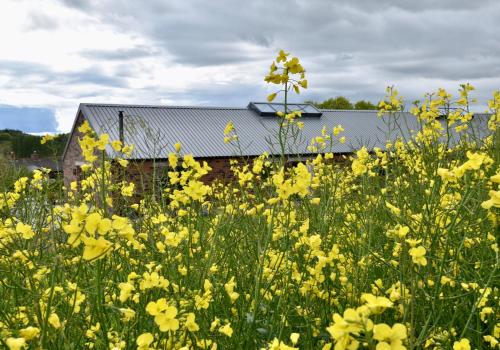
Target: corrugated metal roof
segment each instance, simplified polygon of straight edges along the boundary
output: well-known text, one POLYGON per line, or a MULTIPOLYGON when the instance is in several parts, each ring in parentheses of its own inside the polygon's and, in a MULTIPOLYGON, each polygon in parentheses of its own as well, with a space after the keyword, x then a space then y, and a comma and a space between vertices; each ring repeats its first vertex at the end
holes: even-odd
MULTIPOLYGON (((253 110, 246 108, 164 106, 97 104, 80 104, 80 110, 97 134, 108 133, 112 139, 119 139, 118 120, 118 111, 124 111, 124 143, 136 145, 132 158, 139 159, 164 158, 173 150, 175 142, 180 142, 184 153, 191 153, 195 157, 228 157, 239 155, 235 147, 223 142, 223 130, 229 121, 234 123, 244 156, 260 155, 264 152, 277 153, 279 149, 275 135, 278 128, 278 117, 261 117, 253 110)), ((313 137, 321 135, 321 131, 324 125, 329 132, 337 125, 342 125, 345 130, 341 135, 347 138, 346 144, 337 144, 332 151, 339 153, 348 153, 362 146, 384 148, 389 135, 388 131, 387 118, 377 118, 377 111, 337 110, 320 110, 324 114, 319 118, 301 118, 304 125, 300 139, 293 144, 288 145, 287 154, 307 154, 307 146, 313 137)), ((418 126, 415 117, 408 113, 400 113, 398 120, 399 127, 392 121, 390 139, 402 136, 409 139, 409 130, 417 130, 418 126)), ((481 125, 484 130, 487 118, 479 116, 474 118, 476 124, 481 125)), ((113 151, 109 147, 108 152, 112 155, 113 151)))
POLYGON ((92 127, 98 134, 109 132, 111 139, 119 139, 118 120, 118 111, 124 111, 124 141, 128 144, 134 144, 135 148, 132 158, 165 158, 174 148, 175 142, 181 142, 184 153, 190 153, 197 157, 213 157, 234 156, 238 154, 233 145, 223 143, 223 132, 226 125, 229 121, 233 122, 236 128, 244 155, 258 155, 270 149, 263 137, 266 133, 263 125, 253 111, 245 109, 227 108, 206 108, 184 107, 109 105, 101 105, 85 104, 81 108, 84 115, 89 121, 92 127))
MULTIPOLYGON (((307 146, 312 138, 321 135, 322 128, 326 127, 327 133, 331 133, 333 128, 340 124, 345 130, 340 136, 346 136, 346 143, 342 144, 337 142, 332 151, 338 153, 348 153, 363 146, 365 146, 370 149, 378 147, 383 149, 389 136, 387 132, 389 126, 385 124, 385 119, 377 117, 377 111, 337 110, 322 110, 323 114, 321 118, 305 118, 301 120, 304 124, 302 131, 302 136, 303 140, 296 146, 298 153, 307 153, 307 146)), ((276 121, 276 118, 262 118, 263 122, 270 134, 275 135, 278 129, 276 121)), ((397 119, 409 124, 410 128, 416 128, 415 118, 408 113, 404 113, 397 119)), ((390 138, 394 140, 397 136, 409 137, 409 133, 402 133, 396 129, 391 131, 390 138)), ((393 130, 394 125, 391 123, 393 130)))

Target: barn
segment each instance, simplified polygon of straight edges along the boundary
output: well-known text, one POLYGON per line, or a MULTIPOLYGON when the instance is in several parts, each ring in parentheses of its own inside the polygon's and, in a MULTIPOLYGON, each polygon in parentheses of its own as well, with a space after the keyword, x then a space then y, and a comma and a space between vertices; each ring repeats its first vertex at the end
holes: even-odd
MULTIPOLYGON (((112 140, 122 139, 127 144, 133 144, 135 148, 129 160, 139 165, 142 172, 151 172, 154 167, 165 166, 168 154, 174 150, 174 143, 181 142, 183 153, 192 155, 197 161, 206 161, 213 170, 202 179, 208 183, 215 179, 229 176, 229 163, 231 159, 244 157, 251 158, 266 152, 272 155, 279 154, 276 137, 279 123, 275 112, 285 109, 283 104, 250 102, 246 108, 216 107, 202 107, 81 103, 78 109, 68 142, 64 151, 62 160, 65 184, 78 180, 81 166, 84 162, 78 142, 79 134, 78 127, 86 120, 98 136, 107 132, 112 140), (225 143, 223 131, 228 122, 232 122, 238 137, 240 147, 225 143)), ((408 140, 411 131, 419 128, 414 116, 408 113, 398 113, 398 124, 390 126, 385 117, 379 118, 375 110, 320 110, 309 104, 289 104, 288 109, 301 111, 302 130, 293 142, 287 145, 286 152, 292 160, 302 159, 312 155, 307 147, 311 139, 321 134, 322 129, 332 130, 336 125, 342 125, 346 143, 336 143, 331 151, 338 155, 349 154, 362 146, 372 149, 376 147, 383 149, 389 137, 392 141, 400 136, 408 140), (388 126, 391 130, 388 134, 388 126)), ((478 114, 473 117, 474 129, 486 130, 487 116, 478 114)), ((114 152, 110 146, 106 151, 109 157, 114 158, 114 152)))

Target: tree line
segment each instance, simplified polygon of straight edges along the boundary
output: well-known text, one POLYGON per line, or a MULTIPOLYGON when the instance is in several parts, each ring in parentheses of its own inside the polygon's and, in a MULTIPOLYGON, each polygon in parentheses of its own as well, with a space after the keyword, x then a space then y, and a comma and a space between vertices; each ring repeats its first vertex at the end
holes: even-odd
POLYGON ((369 101, 364 100, 360 100, 356 102, 352 102, 344 96, 336 96, 338 97, 328 99, 322 102, 308 101, 305 102, 313 105, 319 109, 331 109, 352 110, 376 110, 378 107, 369 101))
POLYGON ((18 130, 4 129, 0 131, 0 154, 7 156, 13 156, 16 158, 27 158, 35 154, 41 157, 58 156, 62 155, 69 134, 63 134, 55 135, 54 139, 44 144, 40 143, 42 136, 27 134, 18 130))

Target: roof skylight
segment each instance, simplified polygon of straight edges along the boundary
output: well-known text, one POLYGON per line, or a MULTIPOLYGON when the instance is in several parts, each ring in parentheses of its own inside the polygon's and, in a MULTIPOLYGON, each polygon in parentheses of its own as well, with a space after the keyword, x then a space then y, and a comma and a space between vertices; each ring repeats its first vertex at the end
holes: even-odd
MULTIPOLYGON (((252 102, 249 102, 248 108, 256 112, 261 116, 265 117, 272 116, 276 116, 277 111, 285 112, 285 108, 284 104, 280 103, 253 102, 252 102)), ((287 105, 287 112, 298 111, 302 112, 302 117, 315 117, 319 118, 323 114, 319 110, 312 105, 308 104, 298 104, 292 103, 287 105)))

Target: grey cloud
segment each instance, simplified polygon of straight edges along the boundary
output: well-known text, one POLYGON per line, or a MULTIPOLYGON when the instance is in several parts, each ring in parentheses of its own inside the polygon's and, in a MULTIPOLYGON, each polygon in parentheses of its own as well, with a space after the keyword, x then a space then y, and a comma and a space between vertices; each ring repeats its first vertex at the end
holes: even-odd
POLYGON ((31 12, 28 16, 28 20, 29 22, 27 26, 27 30, 54 30, 58 28, 58 21, 53 18, 43 13, 39 12, 31 12))
POLYGON ((159 51, 153 48, 143 47, 135 47, 131 48, 125 48, 113 50, 87 50, 81 51, 80 56, 91 59, 109 61, 114 61, 127 60, 148 57, 154 56, 159 54, 159 51))
POLYGON ((92 67, 94 68, 89 68, 82 71, 74 72, 63 73, 60 78, 64 83, 71 84, 86 84, 101 85, 111 87, 115 87, 124 88, 128 86, 127 82, 124 78, 115 76, 109 75, 102 73, 98 67, 92 67))
POLYGON ((390 8, 397 8, 405 11, 418 12, 428 12, 438 10, 447 10, 449 9, 457 11, 464 10, 471 10, 476 9, 486 4, 494 2, 494 0, 481 0, 477 1, 461 0, 442 0, 438 1, 430 0, 421 0, 417 1, 411 0, 400 0, 396 1, 390 0, 380 0, 376 1, 366 0, 357 0, 349 3, 349 6, 364 11, 384 11, 390 8))
MULTIPOLYGON (((104 64, 108 62, 121 63, 124 75, 110 76, 98 71, 95 76, 80 75, 81 81, 92 80, 100 86, 125 87, 127 76, 138 76, 141 71, 127 70, 126 63, 151 55, 165 57, 165 64, 200 66, 217 66, 245 64, 260 65, 265 69, 280 48, 284 48, 302 59, 310 80, 310 90, 299 98, 319 100, 338 95, 345 95, 352 99, 369 99, 375 102, 383 96, 385 86, 389 84, 401 84, 409 95, 408 99, 418 98, 422 88, 416 81, 425 81, 429 90, 441 85, 454 86, 467 81, 489 88, 500 88, 500 65, 496 64, 500 55, 500 25, 498 21, 500 2, 493 0, 420 0, 372 0, 342 1, 320 0, 292 0, 287 2, 267 0, 254 0, 245 2, 193 0, 150 0, 146 2, 134 2, 123 0, 86 1, 82 0, 59 0, 68 6, 80 10, 107 25, 114 26, 117 32, 125 32, 151 43, 152 47, 140 47, 114 51, 95 50, 81 52, 82 56, 104 64)), ((137 94, 145 99, 162 98, 198 101, 208 104, 237 104, 265 97, 265 84, 257 75, 255 86, 233 84, 229 87, 219 85, 166 94, 151 87, 137 94)), ((491 91, 485 91, 480 97, 484 100, 491 91)), ((27 67, 34 71, 40 67, 27 67)))
POLYGON ((256 45, 263 47, 270 47, 272 44, 273 40, 271 35, 267 36, 266 36, 262 34, 256 34, 254 35, 246 33, 241 33, 240 36, 243 42, 253 43, 256 45))
POLYGON ((172 92, 159 91, 159 95, 162 99, 172 101, 192 101, 192 104, 202 106, 217 106, 240 107, 246 107, 250 101, 260 101, 265 99, 265 90, 261 87, 253 85, 233 83, 229 85, 218 85, 210 87, 199 87, 188 91, 172 92))
POLYGON ((115 76, 103 73, 101 69, 96 66, 78 71, 72 71, 60 72, 51 67, 45 65, 29 62, 6 60, 0 60, 0 74, 6 75, 12 79, 13 83, 22 83, 22 79, 30 80, 35 79, 40 83, 47 83, 63 85, 64 84, 88 84, 99 85, 123 88, 127 86, 126 77, 122 76, 115 76))
POLYGON ((92 1, 90 0, 60 0, 61 2, 69 7, 80 9, 90 9, 92 5, 92 1))
POLYGON ((173 56, 176 62, 202 66, 251 61, 264 58, 282 46, 302 55, 316 56, 325 53, 343 53, 347 55, 386 51, 396 52, 410 48, 430 53, 437 50, 448 51, 450 56, 466 50, 476 51, 483 49, 488 40, 494 44, 495 31, 498 27, 495 11, 500 11, 499 4, 492 1, 409 1, 371 1, 341 2, 316 0, 304 1, 292 1, 284 7, 281 2, 257 0, 242 4, 231 1, 173 1, 167 6, 163 1, 155 0, 146 3, 129 3, 124 7, 122 1, 95 2, 90 11, 107 23, 114 23, 118 28, 141 34, 151 39, 160 47, 173 56), (254 45, 262 49, 262 53, 253 56, 241 49, 244 44, 254 45), (111 17, 107 15, 111 10, 115 14, 111 17))
POLYGON ((172 47, 176 47, 177 53, 174 58, 176 63, 194 66, 207 66, 231 64, 243 63, 248 62, 253 60, 252 53, 243 51, 240 47, 238 49, 239 43, 231 42, 213 42, 209 43, 201 42, 195 47, 191 46, 187 43, 186 43, 179 40, 168 44, 172 47))
POLYGON ((9 75, 18 77, 22 77, 32 75, 38 75, 42 76, 50 74, 50 70, 47 66, 33 62, 29 62, 9 60, 0 60, 0 73, 5 75, 9 75))
MULTIPOLYGON (((93 15, 99 16, 103 11, 107 13, 113 9, 114 17, 106 17, 107 24, 111 22, 120 28, 126 28, 130 31, 149 37, 172 56, 176 62, 201 66, 206 65, 223 64, 253 60, 250 54, 242 49, 242 45, 247 44, 266 48, 270 46, 272 33, 271 29, 275 24, 266 22, 265 16, 260 13, 263 9, 256 5, 245 5, 240 9, 235 7, 233 2, 224 1, 216 2, 193 1, 189 2, 173 2, 172 6, 162 5, 162 1, 151 1, 146 4, 130 3, 126 10, 119 6, 119 2, 98 3, 93 9, 93 15)), ((273 13, 285 12, 274 9, 273 13)))
POLYGON ((476 79, 487 78, 493 76, 500 76, 500 67, 498 60, 490 59, 477 59, 472 57, 468 60, 476 63, 474 67, 467 67, 468 64, 458 58, 443 61, 427 59, 417 60, 409 60, 404 62, 390 63, 383 66, 384 71, 395 73, 400 76, 408 76, 454 80, 459 81, 464 81, 472 79, 476 79))

